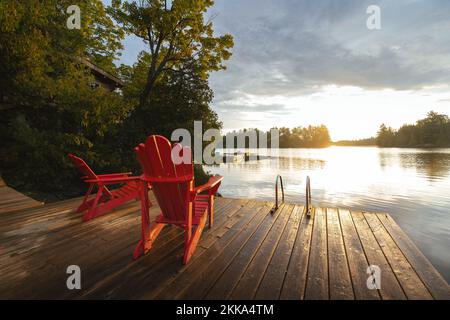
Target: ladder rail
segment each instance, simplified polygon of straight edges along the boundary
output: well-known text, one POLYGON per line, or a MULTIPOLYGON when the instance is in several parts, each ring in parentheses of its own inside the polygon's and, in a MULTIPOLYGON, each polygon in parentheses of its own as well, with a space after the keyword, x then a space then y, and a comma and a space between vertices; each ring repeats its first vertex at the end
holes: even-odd
POLYGON ((311 198, 311 191, 310 182, 310 178, 311 177, 307 176, 306 181, 306 195, 305 193, 306 202, 305 209, 306 207, 307 216, 310 216, 311 214, 312 209, 311 198))
MULTIPOLYGON (((275 205, 272 211, 273 212, 274 212, 279 209, 280 205, 280 204, 284 203, 285 199, 284 198, 284 189, 283 180, 282 176, 278 174, 276 177, 275 182, 275 205), (279 202, 279 190, 281 187, 281 202, 279 202)), ((311 186, 310 177, 308 176, 307 175, 306 180, 305 198, 306 202, 305 207, 308 218, 309 217, 311 216, 312 208, 312 203, 311 186)))
POLYGON ((281 192, 282 200, 281 198, 281 203, 284 203, 284 191, 283 180, 281 176, 281 175, 278 174, 276 177, 275 186, 275 206, 274 211, 275 211, 279 208, 278 195, 278 191, 279 187, 278 186, 278 182, 280 181, 281 192))

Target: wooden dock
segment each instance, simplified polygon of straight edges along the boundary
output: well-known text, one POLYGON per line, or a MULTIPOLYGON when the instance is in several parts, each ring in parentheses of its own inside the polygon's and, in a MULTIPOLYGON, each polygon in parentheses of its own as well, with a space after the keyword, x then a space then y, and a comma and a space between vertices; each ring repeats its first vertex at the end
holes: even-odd
POLYGON ((35 200, 7 186, 0 176, 0 215, 6 212, 17 211, 42 205, 43 203, 35 200))
MULTIPOLYGON (((210 229, 206 228, 191 262, 186 266, 182 266, 183 244, 183 230, 169 226, 164 229, 149 254, 135 261, 132 260, 132 252, 140 237, 139 202, 128 203, 105 215, 87 222, 81 222, 81 215, 74 212, 81 199, 74 199, 16 211, 5 212, 0 215, 0 299, 31 299, 35 298, 54 299, 315 299, 450 299, 450 289, 448 284, 388 214, 353 211, 331 208, 315 208, 311 217, 306 217, 302 205, 284 204, 272 214, 273 202, 217 198, 215 225, 210 229), (81 290, 68 290, 66 286, 67 275, 66 268, 70 265, 78 265, 81 269, 81 290), (368 289, 368 265, 377 265, 381 271, 381 289, 368 289)), ((154 218, 159 212, 155 200, 150 214, 154 218)))

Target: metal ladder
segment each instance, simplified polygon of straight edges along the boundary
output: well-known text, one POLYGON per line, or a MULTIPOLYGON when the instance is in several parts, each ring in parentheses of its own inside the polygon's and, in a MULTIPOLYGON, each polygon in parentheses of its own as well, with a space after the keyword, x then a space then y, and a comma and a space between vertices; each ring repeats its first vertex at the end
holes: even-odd
MULTIPOLYGON (((284 191, 283 180, 281 175, 277 175, 276 177, 275 184, 275 205, 273 209, 272 208, 272 213, 279 209, 279 205, 278 194, 279 184, 278 184, 280 181, 281 193, 281 203, 284 203, 284 191)), ((309 217, 311 216, 312 208, 311 195, 310 178, 311 177, 307 176, 306 181, 306 195, 305 193, 306 202, 305 207, 307 216, 309 217)))

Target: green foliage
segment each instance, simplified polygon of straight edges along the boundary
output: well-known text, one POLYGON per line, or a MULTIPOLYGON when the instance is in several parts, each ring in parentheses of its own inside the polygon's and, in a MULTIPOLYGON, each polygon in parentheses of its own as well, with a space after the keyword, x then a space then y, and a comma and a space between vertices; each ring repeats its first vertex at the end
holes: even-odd
MULTIPOLYGON (((140 170, 132 148, 151 134, 161 134, 169 137, 175 128, 192 129, 194 120, 202 120, 204 129, 222 127, 218 117, 209 107, 213 94, 207 82, 209 71, 224 69, 221 61, 230 58, 231 36, 213 37, 212 24, 203 22, 203 15, 213 1, 175 1, 171 9, 164 10, 162 1, 142 1, 143 5, 116 2, 107 10, 100 0, 76 1, 81 11, 81 29, 69 30, 66 26, 68 7, 73 4, 70 0, 27 1, 3 0, 0 4, 0 106, 2 114, 0 121, 0 133, 2 138, 0 172, 7 183, 23 192, 31 192, 42 200, 51 200, 80 194, 84 187, 67 156, 69 152, 84 158, 96 172, 140 170), (149 43, 149 52, 142 52, 136 65, 115 67, 113 62, 117 57, 125 31, 146 38, 145 31, 152 37, 145 40, 149 43), (80 63, 80 58, 87 59, 101 68, 120 77, 126 84, 122 94, 107 91, 102 88, 92 90, 89 86, 94 80, 89 70, 80 63), (110 14, 123 26, 116 26, 110 14), (145 92, 146 99, 140 103, 145 92)), ((195 168, 196 176, 207 177, 201 168, 195 168)))
POLYGON ((319 148, 328 147, 331 143, 330 135, 326 126, 321 125, 319 126, 297 127, 291 130, 288 128, 280 128, 280 148, 319 148))
POLYGON ((388 127, 384 124, 382 124, 379 129, 378 134, 377 132, 376 142, 378 146, 392 147, 394 144, 395 134, 394 130, 390 127, 388 127))
MULTIPOLYGON (((327 127, 323 125, 318 126, 298 127, 292 129, 284 127, 278 129, 279 135, 279 148, 321 148, 330 146, 331 142, 330 136, 327 127)), ((223 136, 223 145, 227 148, 237 148, 237 138, 234 139, 234 146, 230 146, 226 143, 227 141, 226 136, 223 136)), ((268 147, 270 147, 271 135, 271 131, 266 132, 268 147)), ((256 132, 256 136, 259 147, 259 135, 260 130, 256 129, 252 129, 256 132)), ((246 137, 245 142, 245 147, 249 147, 249 138, 246 137)), ((234 131, 227 135, 234 136, 239 134, 234 131)), ((248 130, 243 128, 239 133, 244 134, 248 130)))
POLYGON ((211 71, 217 71, 225 68, 222 62, 230 58, 231 54, 230 49, 233 45, 233 37, 228 34, 218 37, 214 36, 212 21, 204 21, 204 15, 209 7, 213 5, 213 0, 173 0, 170 9, 165 0, 152 0, 130 1, 113 0, 112 5, 109 11, 128 33, 132 34, 144 40, 149 45, 149 63, 147 67, 143 89, 140 94, 140 106, 144 105, 160 76, 167 71, 180 73, 193 72, 203 80, 207 79, 208 75, 211 71))
MULTIPOLYGON (((135 159, 133 149, 138 143, 143 142, 149 134, 157 134, 165 136, 170 140, 172 132, 176 129, 181 128, 188 129, 193 137, 193 129, 194 121, 202 121, 203 131, 212 128, 220 129, 222 125, 217 115, 209 106, 213 97, 213 93, 208 84, 207 80, 202 79, 195 71, 188 73, 182 73, 172 72, 164 74, 154 88, 153 93, 143 106, 136 108, 124 122, 116 128, 112 138, 120 148, 120 154, 122 165, 128 168, 138 170, 138 164, 135 159)), ((133 104, 137 104, 145 82, 146 71, 151 60, 148 54, 142 53, 137 63, 131 68, 127 68, 124 72, 128 74, 126 80, 127 84, 123 92, 125 99, 133 104)))
POLYGON ((418 120, 415 125, 404 125, 397 130, 381 125, 376 138, 377 145, 383 147, 450 147, 450 121, 448 116, 431 111, 425 119, 418 120))
POLYGON ((18 102, 23 102, 24 98, 30 98, 36 90, 35 97, 48 99, 58 91, 58 82, 53 80, 66 75, 68 65, 74 65, 74 57, 88 57, 102 68, 111 70, 115 67, 111 63, 116 56, 117 49, 121 48, 121 39, 124 33, 113 26, 113 22, 110 17, 106 15, 105 8, 100 0, 94 0, 76 1, 82 13, 81 29, 69 30, 66 25, 66 21, 69 15, 65 13, 67 8, 73 3, 69 0, 55 0, 43 1, 33 0, 25 1, 3 0, 0 4, 0 54, 2 61, 0 68, 1 75, 0 82, 3 93, 8 92, 9 99, 17 98, 18 102))
POLYGON ((335 142, 333 142, 333 145, 340 146, 375 146, 376 144, 376 138, 372 138, 374 137, 371 138, 355 140, 343 140, 335 142))
POLYGON ((111 126, 116 125, 130 112, 131 107, 119 94, 107 92, 101 88, 93 91, 89 85, 94 80, 89 71, 79 63, 78 58, 85 57, 107 69, 113 70, 114 66, 112 62, 120 45, 122 32, 114 27, 111 18, 107 16, 101 1, 78 1, 82 16, 81 30, 69 30, 66 26, 66 20, 69 15, 65 13, 72 1, 0 1, 0 70, 1 110, 0 129, 2 144, 0 148, 1 172, 6 181, 22 191, 38 191, 42 193, 51 193, 62 197, 80 192, 75 182, 79 180, 77 174, 70 165, 66 154, 70 152, 75 153, 85 158, 97 168, 102 167, 103 158, 100 152, 105 136, 111 126))

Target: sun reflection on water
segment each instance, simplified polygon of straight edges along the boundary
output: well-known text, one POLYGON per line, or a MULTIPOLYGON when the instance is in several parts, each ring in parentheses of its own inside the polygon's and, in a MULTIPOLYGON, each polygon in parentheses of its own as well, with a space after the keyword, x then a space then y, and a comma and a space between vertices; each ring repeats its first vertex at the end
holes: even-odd
POLYGON ((332 147, 323 149, 282 149, 275 153, 267 149, 249 150, 268 157, 262 160, 239 163, 228 163, 215 166, 206 166, 206 170, 225 176, 220 191, 223 196, 237 198, 248 198, 274 200, 274 188, 275 178, 278 173, 283 177, 285 189, 285 198, 287 202, 303 203, 305 199, 305 180, 308 175, 311 179, 313 205, 319 206, 331 206, 378 212, 389 212, 446 278, 450 282, 450 206, 450 149, 382 149, 374 147, 332 147))

